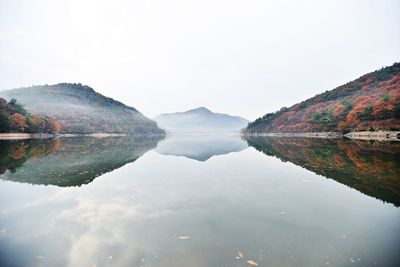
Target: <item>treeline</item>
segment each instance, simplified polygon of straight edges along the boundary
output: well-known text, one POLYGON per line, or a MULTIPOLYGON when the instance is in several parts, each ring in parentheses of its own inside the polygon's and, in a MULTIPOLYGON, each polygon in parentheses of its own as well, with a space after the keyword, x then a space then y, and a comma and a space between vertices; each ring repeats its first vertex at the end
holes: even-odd
POLYGON ((50 133, 52 134, 59 133, 61 129, 60 124, 55 120, 49 117, 35 114, 31 114, 14 98, 8 102, 4 99, 0 97, 0 132, 33 133, 50 133))
POLYGON ((322 93, 295 105, 289 108, 283 108, 276 112, 267 114, 248 124, 247 132, 304 132, 327 131, 335 131, 346 132, 354 130, 360 131, 377 130, 400 130, 400 62, 393 65, 367 74, 353 81, 329 91, 322 93))
POLYGON ((22 102, 28 110, 53 118, 60 123, 62 132, 68 134, 87 134, 99 132, 106 133, 117 133, 141 135, 146 134, 164 134, 163 130, 159 129, 156 123, 149 119, 132 107, 127 106, 120 102, 108 97, 103 96, 90 87, 82 84, 64 83, 59 84, 27 87, 9 90, 0 91, 0 96, 9 99, 15 98, 22 102))

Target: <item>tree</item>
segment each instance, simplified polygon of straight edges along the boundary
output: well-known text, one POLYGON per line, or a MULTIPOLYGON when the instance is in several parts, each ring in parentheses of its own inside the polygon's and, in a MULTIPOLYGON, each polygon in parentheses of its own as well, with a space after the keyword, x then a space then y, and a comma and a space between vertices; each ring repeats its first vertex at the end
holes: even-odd
POLYGON ((357 114, 357 119, 361 120, 362 121, 368 121, 373 120, 372 111, 373 113, 373 107, 366 107, 363 111, 357 114))
POLYGON ((9 132, 11 129, 11 117, 7 114, 3 112, 0 112, 0 132, 9 132))
POLYGON ((49 119, 48 124, 49 122, 49 128, 51 133, 57 133, 57 134, 61 132, 61 127, 59 123, 55 120, 53 119, 49 119))
POLYGON ((12 108, 14 113, 18 113, 24 115, 24 116, 28 115, 28 113, 22 104, 18 103, 18 101, 14 98, 13 98, 9 101, 8 105, 12 108))
POLYGON ((15 113, 11 116, 13 119, 12 128, 17 131, 23 132, 28 127, 25 120, 25 117, 19 113, 15 113))

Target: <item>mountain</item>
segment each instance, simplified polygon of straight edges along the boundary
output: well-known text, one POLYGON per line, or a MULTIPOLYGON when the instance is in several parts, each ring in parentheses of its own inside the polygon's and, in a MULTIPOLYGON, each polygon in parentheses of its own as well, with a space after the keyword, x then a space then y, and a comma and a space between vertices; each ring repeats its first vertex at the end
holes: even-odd
POLYGON ((162 114, 153 119, 158 123, 159 126, 169 132, 190 133, 210 133, 233 132, 238 132, 247 125, 248 121, 241 117, 218 113, 213 112, 204 107, 200 107, 185 112, 169 113, 162 114))
POLYGON ((122 103, 98 93, 88 86, 79 84, 63 83, 53 85, 35 86, 10 90, 0 91, 0 96, 9 99, 14 98, 23 103, 28 111, 53 118, 60 123, 61 129, 61 133, 93 133, 97 132, 134 134, 138 135, 143 134, 164 134, 163 130, 159 129, 155 122, 147 118, 134 108, 127 106, 122 103))
POLYGON ((322 93, 295 105, 289 108, 285 107, 274 113, 269 113, 249 124, 244 131, 245 134, 277 132, 310 132, 333 131, 347 132, 354 130, 360 131, 369 130, 400 130, 400 62, 393 65, 367 74, 353 81, 329 91, 322 93))
POLYGON ((191 159, 204 162, 214 156, 227 154, 229 153, 242 151, 248 147, 247 143, 236 136, 230 135, 209 135, 187 136, 177 135, 175 136, 171 136, 158 143, 156 150, 159 153, 164 155, 181 156, 191 159))

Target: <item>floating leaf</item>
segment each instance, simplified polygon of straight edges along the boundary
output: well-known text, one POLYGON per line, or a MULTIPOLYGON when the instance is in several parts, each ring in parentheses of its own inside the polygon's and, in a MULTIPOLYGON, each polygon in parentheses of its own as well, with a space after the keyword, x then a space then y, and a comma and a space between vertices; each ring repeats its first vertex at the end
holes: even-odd
POLYGON ((250 265, 254 266, 258 266, 258 263, 252 260, 248 260, 247 263, 250 265))
POLYGON ((238 250, 238 255, 242 260, 244 256, 243 252, 239 251, 238 250))
POLYGON ((184 240, 188 239, 191 237, 189 236, 179 236, 179 239, 184 240))

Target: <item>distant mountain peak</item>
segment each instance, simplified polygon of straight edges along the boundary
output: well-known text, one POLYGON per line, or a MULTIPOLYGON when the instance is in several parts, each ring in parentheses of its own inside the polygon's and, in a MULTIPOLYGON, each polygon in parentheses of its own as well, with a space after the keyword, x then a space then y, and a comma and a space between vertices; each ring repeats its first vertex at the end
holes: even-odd
POLYGON ((205 107, 202 106, 200 107, 186 111, 185 113, 199 112, 208 113, 214 113, 205 107))
POLYGON ((219 133, 238 132, 247 125, 248 121, 246 119, 236 116, 232 116, 227 114, 215 113, 204 107, 200 107, 183 112, 169 113, 162 114, 156 117, 155 120, 160 127, 170 132, 199 133, 219 133))

